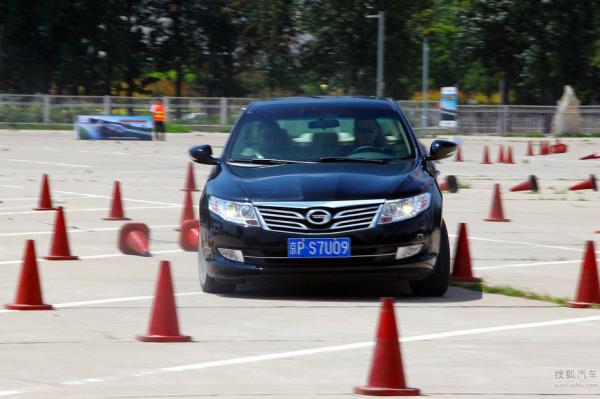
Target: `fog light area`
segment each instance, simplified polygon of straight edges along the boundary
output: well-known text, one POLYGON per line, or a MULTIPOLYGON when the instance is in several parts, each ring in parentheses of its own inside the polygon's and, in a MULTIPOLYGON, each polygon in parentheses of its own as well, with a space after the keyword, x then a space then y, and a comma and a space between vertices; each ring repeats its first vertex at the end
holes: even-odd
POLYGON ((417 254, 422 250, 423 246, 423 244, 419 244, 415 245, 398 247, 396 254, 396 259, 402 259, 407 258, 413 256, 417 254))
POLYGON ((242 252, 243 251, 224 248, 218 248, 218 251, 224 258, 235 261, 241 262, 245 261, 244 260, 242 252))

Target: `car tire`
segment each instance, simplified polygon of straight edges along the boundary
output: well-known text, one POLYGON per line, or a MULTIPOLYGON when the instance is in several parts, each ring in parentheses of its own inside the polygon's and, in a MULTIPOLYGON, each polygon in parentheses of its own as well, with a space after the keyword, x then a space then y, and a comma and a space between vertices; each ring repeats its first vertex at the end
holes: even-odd
POLYGON ((438 254, 434 271, 430 276, 422 280, 410 281, 409 284, 413 295, 418 296, 438 297, 444 295, 448 289, 450 276, 450 251, 448 234, 445 223, 442 221, 440 243, 440 249, 438 254))
POLYGON ((203 292, 216 294, 223 293, 230 293, 234 292, 236 288, 236 284, 229 283, 225 283, 219 280, 208 275, 204 256, 203 254, 202 245, 199 245, 198 260, 198 269, 200 285, 203 292))

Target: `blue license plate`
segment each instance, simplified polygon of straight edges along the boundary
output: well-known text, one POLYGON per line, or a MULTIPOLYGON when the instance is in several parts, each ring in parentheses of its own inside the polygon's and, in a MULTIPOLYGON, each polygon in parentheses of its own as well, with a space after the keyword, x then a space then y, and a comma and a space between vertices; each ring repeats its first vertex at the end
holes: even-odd
POLYGON ((288 238, 288 257, 293 258, 326 258, 349 257, 351 256, 351 247, 350 238, 288 238))

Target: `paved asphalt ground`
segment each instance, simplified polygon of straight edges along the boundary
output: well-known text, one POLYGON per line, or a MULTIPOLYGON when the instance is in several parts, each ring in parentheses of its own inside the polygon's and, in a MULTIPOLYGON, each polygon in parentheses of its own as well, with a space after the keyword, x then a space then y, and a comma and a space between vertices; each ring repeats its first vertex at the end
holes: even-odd
MULTIPOLYGON (((598 397, 600 390, 600 310, 566 308, 549 303, 451 288, 444 298, 431 299, 413 298, 404 284, 383 281, 309 282, 281 286, 259 285, 243 287, 233 296, 202 294, 197 283, 196 254, 179 250, 175 228, 180 220, 188 147, 205 142, 221 148, 226 134, 171 134, 166 142, 93 142, 73 140, 72 133, 0 131, 0 303, 12 303, 25 240, 35 239, 38 258, 49 252, 54 213, 30 211, 37 205, 41 173, 48 173, 54 202, 65 207, 72 253, 81 257, 79 261, 39 261, 45 302, 55 305, 56 310, 41 312, 0 312, 0 396, 20 398, 351 398, 353 386, 365 384, 369 370, 380 296, 396 296, 396 315, 402 339, 402 352, 408 385, 420 388, 423 394, 435 398, 598 397), (192 343, 155 344, 135 341, 134 335, 146 332, 159 260, 171 260, 181 332, 193 336, 192 343), (114 180, 121 180, 126 216, 151 226, 151 259, 118 254, 115 237, 122 222, 106 221, 114 180)), ((551 296, 573 297, 585 240, 594 240, 600 251, 600 192, 569 192, 565 188, 600 171, 600 161, 578 161, 579 156, 600 150, 600 139, 562 140, 570 146, 567 154, 525 157, 526 139, 466 138, 462 149, 464 163, 446 160, 438 165, 442 176, 454 173, 467 188, 445 196, 445 219, 453 235, 459 222, 467 222, 475 273, 491 285, 506 285, 551 296), (489 145, 495 161, 498 143, 513 144, 516 165, 480 165, 483 145, 489 145), (488 215, 494 182, 502 184, 505 213, 511 223, 491 223, 482 221, 488 215), (531 175, 538 175, 541 193, 508 193, 508 188, 531 175)), ((210 168, 195 165, 196 180, 201 186, 210 168)))

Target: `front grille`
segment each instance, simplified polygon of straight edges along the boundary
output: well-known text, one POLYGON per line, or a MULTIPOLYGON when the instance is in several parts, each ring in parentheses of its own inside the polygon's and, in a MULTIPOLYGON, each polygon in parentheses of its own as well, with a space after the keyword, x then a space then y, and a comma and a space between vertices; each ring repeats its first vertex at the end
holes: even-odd
POLYGON ((279 202, 254 204, 264 229, 275 231, 308 234, 339 233, 370 228, 374 226, 384 200, 366 200, 364 201, 334 201, 318 203, 313 202, 299 203, 279 202), (330 215, 329 220, 324 220, 324 216, 328 213, 330 215))

